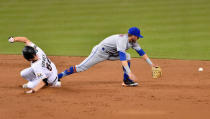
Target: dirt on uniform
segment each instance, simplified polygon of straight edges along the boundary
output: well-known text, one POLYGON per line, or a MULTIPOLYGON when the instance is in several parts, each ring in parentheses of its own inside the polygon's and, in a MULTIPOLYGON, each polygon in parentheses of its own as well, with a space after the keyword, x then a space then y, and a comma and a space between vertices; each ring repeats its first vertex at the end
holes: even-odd
MULTIPOLYGON (((86 71, 68 76, 62 79, 62 88, 45 88, 34 94, 24 94, 24 90, 19 86, 27 82, 19 76, 21 70, 30 66, 28 62, 24 60, 22 56, 16 55, 0 55, 0 119, 210 119, 210 61, 171 60, 165 59, 153 59, 153 62, 161 66, 163 73, 163 77, 160 79, 152 79, 151 72, 151 68, 143 59, 133 58, 131 61, 131 69, 137 77, 140 85, 137 87, 122 87, 121 85, 123 77, 121 63, 118 61, 106 61, 98 64, 86 71), (198 72, 198 67, 204 67, 204 72, 198 72)), ((80 63, 85 57, 75 57, 53 56, 48 57, 55 63, 58 69, 58 73, 72 65, 80 63)))

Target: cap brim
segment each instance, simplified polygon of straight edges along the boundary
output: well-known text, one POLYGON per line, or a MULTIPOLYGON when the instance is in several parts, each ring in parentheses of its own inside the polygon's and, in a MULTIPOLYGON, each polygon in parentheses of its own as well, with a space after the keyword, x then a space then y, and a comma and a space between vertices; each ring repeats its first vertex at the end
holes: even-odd
POLYGON ((141 35, 139 35, 139 38, 143 38, 143 36, 141 35))

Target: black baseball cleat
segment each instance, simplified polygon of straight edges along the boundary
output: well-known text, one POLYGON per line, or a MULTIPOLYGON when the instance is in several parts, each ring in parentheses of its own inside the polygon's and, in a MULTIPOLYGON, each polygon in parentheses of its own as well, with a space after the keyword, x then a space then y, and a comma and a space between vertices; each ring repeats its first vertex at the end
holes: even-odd
POLYGON ((122 86, 133 87, 138 86, 138 83, 135 82, 130 79, 124 79, 123 82, 122 86))

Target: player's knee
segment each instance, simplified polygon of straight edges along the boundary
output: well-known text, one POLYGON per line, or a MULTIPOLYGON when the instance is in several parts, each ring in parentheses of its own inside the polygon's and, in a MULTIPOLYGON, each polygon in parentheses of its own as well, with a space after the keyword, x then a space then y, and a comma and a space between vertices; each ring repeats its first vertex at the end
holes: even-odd
POLYGON ((25 78, 27 74, 25 70, 22 70, 20 73, 21 77, 25 78))
POLYGON ((82 72, 88 69, 86 66, 76 65, 76 71, 78 72, 82 72))
POLYGON ((126 53, 126 58, 127 60, 131 60, 131 55, 128 53, 126 53))
POLYGON ((29 81, 27 84, 27 87, 32 89, 33 88, 35 87, 34 83, 33 83, 29 81))

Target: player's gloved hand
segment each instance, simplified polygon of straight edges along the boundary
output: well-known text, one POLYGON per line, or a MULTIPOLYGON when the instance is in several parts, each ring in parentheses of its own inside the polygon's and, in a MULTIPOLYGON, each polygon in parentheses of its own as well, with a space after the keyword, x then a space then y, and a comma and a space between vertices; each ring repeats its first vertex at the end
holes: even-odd
POLYGON ((8 40, 10 43, 14 43, 15 39, 13 37, 9 37, 8 40))
POLYGON ((156 66, 152 67, 152 77, 155 78, 161 78, 162 74, 162 70, 159 66, 156 66))
POLYGON ((31 94, 36 92, 32 89, 31 90, 24 92, 27 94, 31 94))

